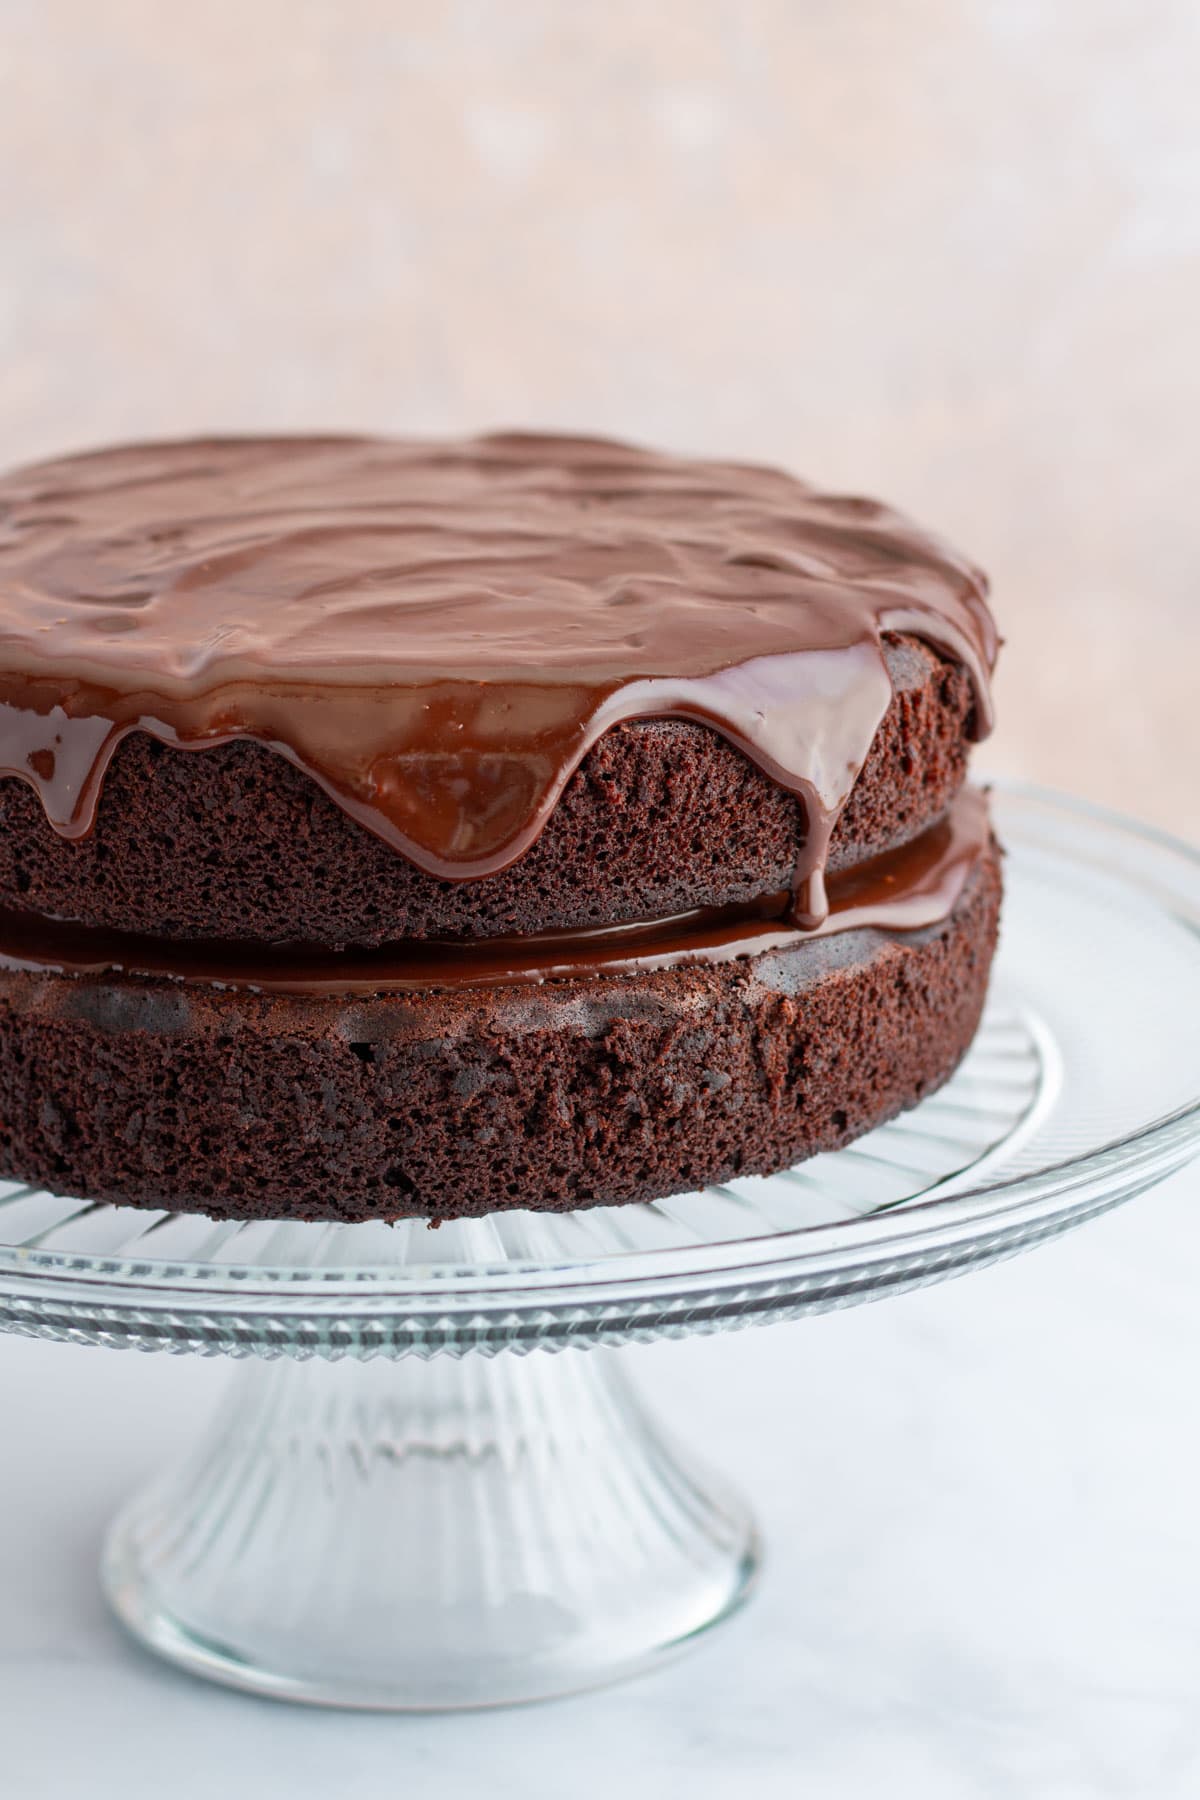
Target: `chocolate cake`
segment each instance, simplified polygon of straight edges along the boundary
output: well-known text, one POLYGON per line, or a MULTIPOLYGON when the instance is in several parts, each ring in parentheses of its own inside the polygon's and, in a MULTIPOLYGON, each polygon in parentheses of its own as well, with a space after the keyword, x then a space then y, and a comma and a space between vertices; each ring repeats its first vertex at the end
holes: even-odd
POLYGON ((982 795, 964 785, 969 743, 988 729, 995 637, 980 572, 891 511, 757 467, 665 457, 603 440, 511 434, 445 444, 345 438, 196 441, 120 448, 31 466, 0 479, 0 1172, 83 1196, 241 1217, 454 1217, 516 1206, 555 1209, 653 1198, 834 1148, 913 1103, 951 1073, 976 1030, 996 936, 1001 876, 982 795))

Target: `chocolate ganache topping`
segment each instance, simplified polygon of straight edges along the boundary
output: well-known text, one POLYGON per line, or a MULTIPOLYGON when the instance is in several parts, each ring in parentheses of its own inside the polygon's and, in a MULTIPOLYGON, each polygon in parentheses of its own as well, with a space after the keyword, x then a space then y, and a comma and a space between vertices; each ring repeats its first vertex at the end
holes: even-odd
POLYGON ((0 773, 31 783, 56 831, 73 838, 90 831, 112 751, 133 730, 188 750, 250 737, 299 765, 348 814, 432 876, 465 881, 501 872, 533 844, 570 777, 601 734, 623 720, 677 717, 721 732, 803 803, 807 829, 793 884, 792 925, 814 930, 828 915, 823 869, 830 835, 892 697, 880 636, 911 632, 966 667, 973 683, 975 735, 990 728, 989 678, 997 643, 980 572, 893 512, 865 499, 823 495, 775 469, 670 457, 598 439, 508 433, 452 443, 346 438, 225 439, 130 446, 30 465, 0 480, 0 773))

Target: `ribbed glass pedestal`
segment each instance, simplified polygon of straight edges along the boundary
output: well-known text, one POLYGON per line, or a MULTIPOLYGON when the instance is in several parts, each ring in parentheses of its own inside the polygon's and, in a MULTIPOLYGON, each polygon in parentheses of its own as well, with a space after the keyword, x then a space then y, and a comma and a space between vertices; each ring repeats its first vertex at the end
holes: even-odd
POLYGON ((758 1544, 744 1505, 664 1435, 631 1388, 614 1352, 346 1364, 263 1362, 238 1370, 221 1411, 193 1455, 136 1499, 111 1530, 104 1563, 105 1586, 121 1620, 154 1650, 208 1677, 276 1697, 362 1707, 431 1709, 533 1700, 581 1689, 636 1671, 688 1642, 741 1603, 755 1574, 758 1544))

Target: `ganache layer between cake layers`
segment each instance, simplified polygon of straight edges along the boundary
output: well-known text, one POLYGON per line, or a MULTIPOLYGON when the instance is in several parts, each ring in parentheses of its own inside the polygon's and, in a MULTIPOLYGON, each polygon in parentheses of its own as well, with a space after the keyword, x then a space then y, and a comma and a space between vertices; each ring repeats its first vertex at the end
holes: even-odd
POLYGON ((749 958, 768 949, 796 948, 831 935, 865 929, 912 931, 934 925, 949 915, 992 841, 986 795, 966 787, 940 820, 913 839, 831 878, 829 912, 819 927, 796 927, 787 918, 787 890, 730 906, 701 908, 635 923, 469 939, 403 939, 373 948, 335 949, 309 944, 268 945, 239 939, 174 939, 84 926, 0 908, 0 969, 72 977, 115 974, 261 993, 344 996, 459 991, 496 985, 537 985, 566 979, 607 977, 749 958))

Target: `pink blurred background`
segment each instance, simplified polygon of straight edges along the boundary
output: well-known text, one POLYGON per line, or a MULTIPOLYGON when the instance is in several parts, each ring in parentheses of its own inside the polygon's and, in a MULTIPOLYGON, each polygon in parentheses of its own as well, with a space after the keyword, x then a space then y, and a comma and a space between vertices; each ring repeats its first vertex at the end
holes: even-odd
POLYGON ((0 458, 10 461, 118 437, 223 429, 331 427, 445 431, 504 423, 592 427, 686 449, 781 461, 825 484, 877 493, 910 508, 989 566, 1007 645, 987 766, 1072 788, 1200 838, 1200 346, 1200 10, 1193 0, 900 0, 611 0, 603 7, 552 0, 210 0, 195 10, 138 0, 0 0, 0 458))

